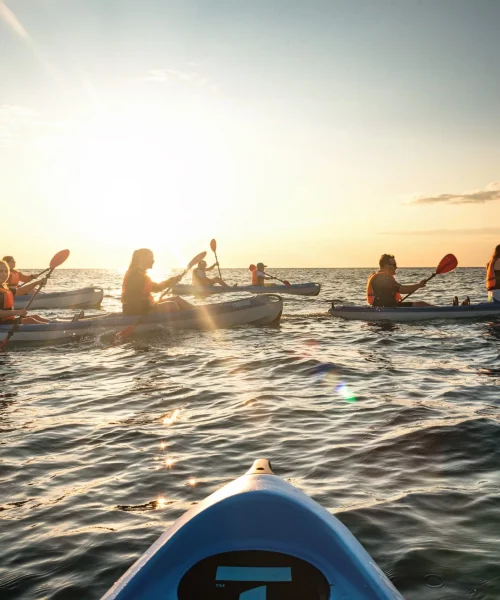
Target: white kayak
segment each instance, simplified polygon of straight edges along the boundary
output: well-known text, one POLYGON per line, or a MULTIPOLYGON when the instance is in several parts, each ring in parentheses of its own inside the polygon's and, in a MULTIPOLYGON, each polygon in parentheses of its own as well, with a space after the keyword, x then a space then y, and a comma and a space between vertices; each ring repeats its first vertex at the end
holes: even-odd
MULTIPOLYGON (((100 306, 103 298, 103 292, 102 288, 89 287, 75 290, 61 292, 43 293, 38 294, 30 306, 30 310, 41 309, 55 309, 78 308, 95 308, 100 306)), ((32 296, 19 294, 15 298, 15 308, 20 309, 25 308, 29 302, 32 296)), ((18 292, 23 292, 21 288, 18 292)))
POLYGON ((404 600, 401 595, 350 531, 334 516, 302 492, 274 474, 268 459, 259 459, 246 474, 218 490, 185 513, 165 532, 104 596, 102 600, 404 600))
POLYGON ((269 293, 273 293, 308 296, 317 296, 321 288, 321 284, 309 282, 307 283, 284 285, 273 284, 262 286, 240 286, 224 287, 219 285, 202 287, 202 286, 178 284, 173 287, 173 293, 179 295, 198 295, 202 296, 207 295, 246 292, 254 294, 269 293))
POLYGON ((352 320, 403 322, 442 319, 474 319, 488 317, 500 316, 500 303, 494 302, 486 302, 477 304, 453 306, 413 307, 385 308, 361 306, 332 306, 328 313, 334 316, 352 320))
MULTIPOLYGON (((130 325, 138 323, 133 331, 134 335, 166 329, 195 329, 206 330, 232 327, 239 325, 264 325, 279 322, 283 308, 283 300, 275 294, 266 296, 257 296, 232 302, 217 303, 197 306, 193 309, 164 313, 150 314, 144 317, 128 316, 118 313, 94 317, 84 317, 76 321, 60 320, 34 325, 20 325, 8 344, 24 342, 41 342, 70 340, 82 337, 116 334, 130 325)), ((12 326, 7 324, 0 324, 0 341, 6 337, 12 326)))

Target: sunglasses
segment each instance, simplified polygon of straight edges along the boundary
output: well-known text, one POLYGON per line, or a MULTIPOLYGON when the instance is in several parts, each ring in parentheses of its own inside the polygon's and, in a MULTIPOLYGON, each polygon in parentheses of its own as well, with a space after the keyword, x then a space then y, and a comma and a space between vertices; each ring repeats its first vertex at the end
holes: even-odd
POLYGON ((397 264, 395 263, 387 263, 389 267, 390 266, 396 268, 397 268, 397 264))

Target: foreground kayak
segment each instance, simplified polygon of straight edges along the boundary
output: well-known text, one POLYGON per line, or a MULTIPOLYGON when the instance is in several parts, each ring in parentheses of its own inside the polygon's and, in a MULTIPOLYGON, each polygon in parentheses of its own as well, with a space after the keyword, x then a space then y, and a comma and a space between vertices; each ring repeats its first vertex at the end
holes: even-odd
POLYGON ((275 284, 262 286, 235 286, 231 287, 213 286, 202 287, 193 285, 176 284, 173 288, 173 293, 179 295, 208 295, 215 294, 247 292, 260 294, 261 293, 273 293, 297 295, 310 296, 318 296, 322 285, 315 283, 303 283, 301 284, 279 285, 275 284))
POLYGON ((330 315, 352 320, 375 321, 391 321, 396 322, 417 321, 435 319, 475 319, 485 317, 492 317, 500 315, 500 303, 491 302, 477 304, 453 306, 415 307, 385 308, 358 306, 333 306, 329 311, 330 315))
MULTIPOLYGON (((233 302, 216 303, 198 306, 194 309, 163 313, 151 314, 143 318, 125 316, 121 313, 92 317, 84 317, 76 321, 59 320, 37 325, 21 325, 11 339, 10 344, 17 342, 44 342, 58 340, 69 340, 85 336, 107 335, 117 333, 140 320, 134 330, 134 334, 138 334, 160 330, 165 328, 178 329, 216 329, 248 324, 257 325, 265 325, 278 322, 281 316, 283 305, 282 299, 276 295, 258 296, 233 302)), ((0 341, 6 337, 11 325, 1 324, 0 329, 0 341)))
MULTIPOLYGON (((95 308, 100 306, 103 298, 103 290, 100 288, 89 287, 81 289, 63 292, 45 293, 38 294, 30 306, 30 310, 39 309, 54 309, 77 308, 95 308)), ((25 308, 31 298, 31 295, 20 295, 15 296, 15 308, 20 309, 25 308)))
POLYGON ((347 528, 337 519, 305 494, 273 474, 268 459, 256 460, 245 475, 220 489, 183 515, 167 530, 104 596, 103 600, 393 600, 403 598, 347 528))

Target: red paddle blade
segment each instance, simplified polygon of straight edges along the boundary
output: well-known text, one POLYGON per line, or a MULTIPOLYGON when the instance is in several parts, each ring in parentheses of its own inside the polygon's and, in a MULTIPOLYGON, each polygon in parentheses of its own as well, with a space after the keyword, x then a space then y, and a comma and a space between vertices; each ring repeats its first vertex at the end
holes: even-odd
POLYGON ((283 280, 283 282, 286 286, 290 287, 288 286, 291 286, 290 282, 287 280, 283 280))
POLYGON ((193 258, 189 263, 187 269, 188 270, 194 266, 196 264, 205 258, 207 253, 206 251, 203 251, 193 258))
POLYGON ((456 257, 452 254, 447 254, 440 262, 436 270, 436 274, 443 274, 451 271, 455 269, 458 265, 458 261, 456 257))
POLYGON ((216 252, 217 244, 215 239, 212 239, 210 242, 210 246, 211 250, 215 253, 216 252))
POLYGON ((55 255, 53 257, 51 261, 50 262, 50 269, 53 270, 62 264, 66 261, 70 254, 70 251, 67 249, 59 252, 55 255))
POLYGON ((134 330, 137 324, 137 322, 131 325, 130 325, 126 328, 120 332, 118 332, 115 336, 113 340, 113 343, 117 343, 123 339, 129 336, 134 330))
POLYGON ((257 267, 255 266, 257 265, 252 264, 249 266, 249 270, 253 272, 254 271, 255 271, 257 267))

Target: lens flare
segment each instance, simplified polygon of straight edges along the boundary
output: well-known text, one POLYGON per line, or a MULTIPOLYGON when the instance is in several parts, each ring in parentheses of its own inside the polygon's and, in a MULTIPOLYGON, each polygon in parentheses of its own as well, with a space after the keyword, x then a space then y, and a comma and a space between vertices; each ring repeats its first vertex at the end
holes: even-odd
POLYGON ((172 413, 171 415, 164 417, 163 422, 166 425, 171 425, 177 421, 180 417, 180 409, 176 408, 172 413))
POLYGON ((335 390, 345 401, 352 403, 356 402, 356 399, 354 395, 346 383, 342 382, 337 385, 337 386, 335 390))
POLYGON ((165 507, 167 502, 165 498, 161 497, 159 499, 158 497, 156 504, 157 504, 157 508, 163 508, 165 507))

